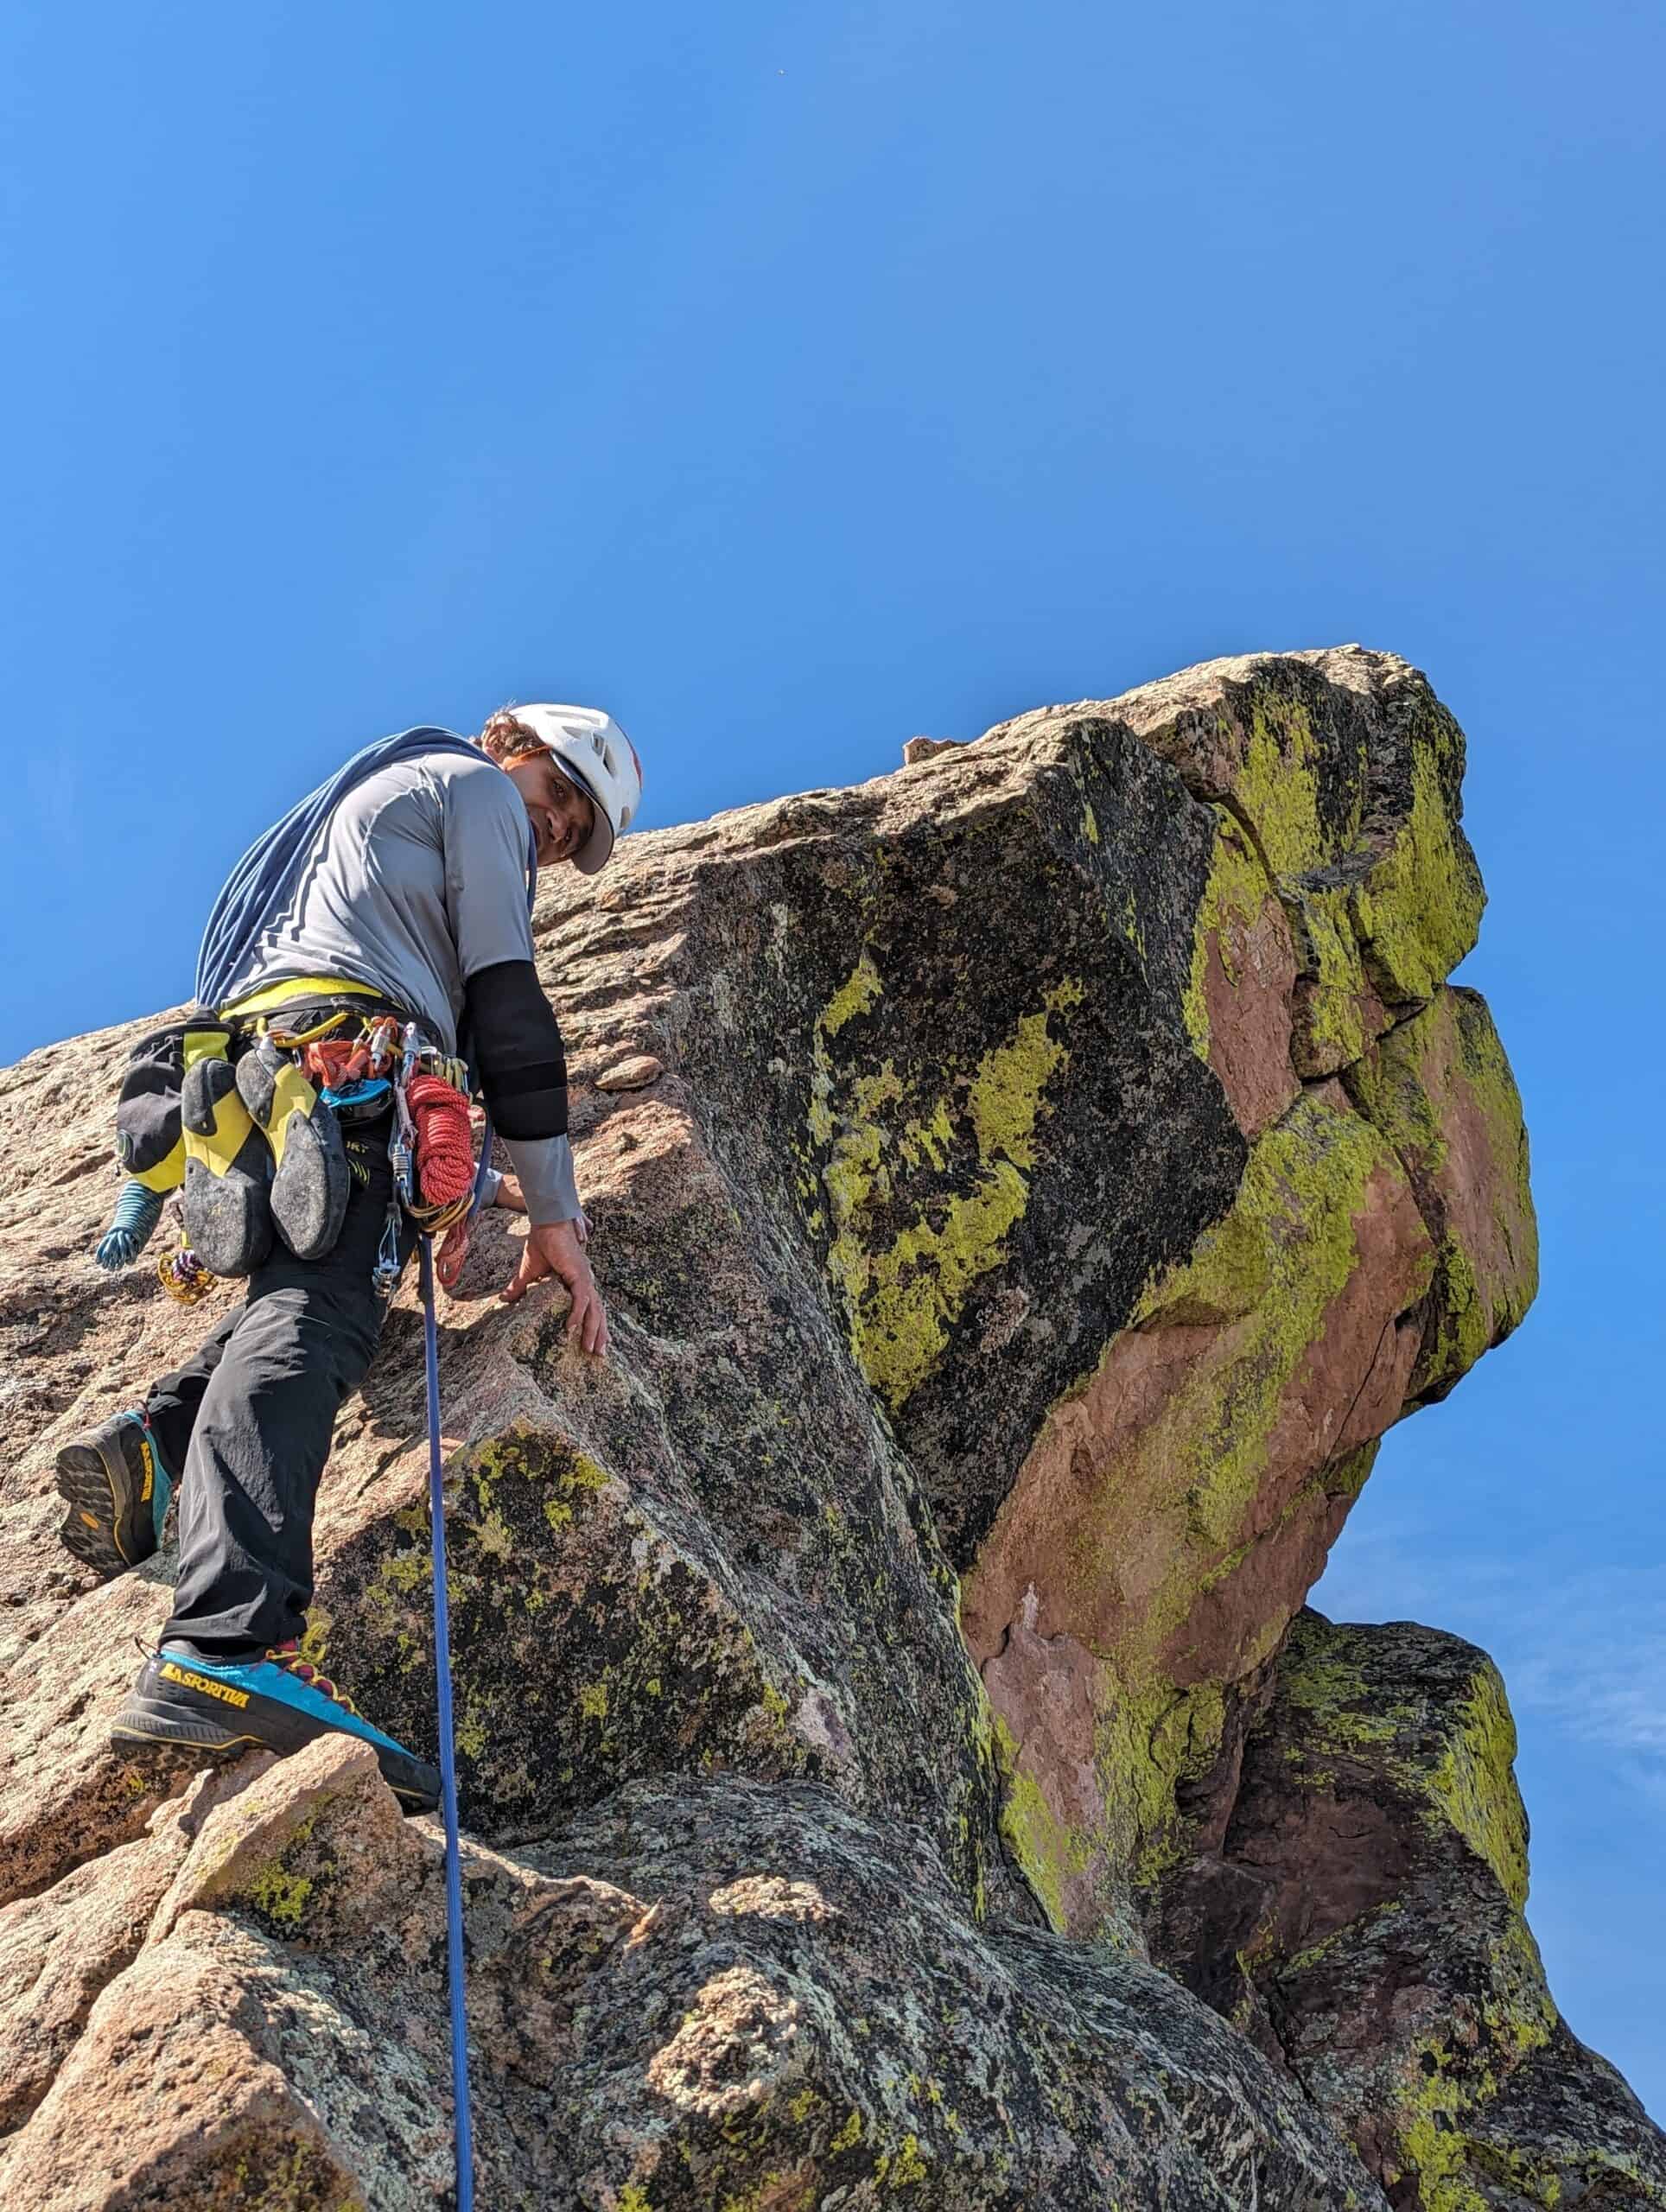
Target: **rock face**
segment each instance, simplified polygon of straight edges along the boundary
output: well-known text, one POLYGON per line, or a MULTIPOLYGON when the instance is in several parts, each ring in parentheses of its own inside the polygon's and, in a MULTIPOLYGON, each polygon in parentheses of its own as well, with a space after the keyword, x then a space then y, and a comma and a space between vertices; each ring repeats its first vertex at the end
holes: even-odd
MULTIPOLYGON (((630 841, 600 884, 546 886, 535 924, 542 972, 569 1039, 575 1151, 615 1347, 601 1366, 566 1348, 557 1311, 499 1308, 512 1234, 490 1216, 441 1322, 481 2203, 608 2212, 855 2212, 868 2207, 1358 2206, 1643 2199, 1656 2187, 1659 2139, 1614 2076, 1555 2024, 1512 1888, 1484 1846, 1518 1821, 1501 1721, 1440 1839, 1414 1775, 1421 1738, 1345 1781, 1391 1836, 1363 1903, 1337 1881, 1326 1939, 1402 1899, 1417 1938, 1388 2020, 1369 1929, 1333 2003, 1293 1900, 1325 1854, 1342 1769, 1319 1744, 1306 1596, 1389 1424, 1448 1389, 1527 1309, 1536 1259, 1519 1102, 1483 1001, 1445 979, 1474 940, 1483 893, 1459 820, 1463 738, 1419 675, 1392 657, 1349 649, 1214 664, 1111 702, 1042 710, 849 791, 812 792, 630 841), (1427 2090, 1421 2035, 1461 1986, 1478 2027, 1427 2090), (1497 1964, 1476 1953, 1475 1885, 1498 1891, 1497 1964), (1444 2164, 1417 2128, 1463 2139, 1444 2164)), ((166 1606, 170 1557, 93 1590, 54 1541, 53 1450, 177 1361, 200 1327, 141 1268, 112 1281, 84 1258, 109 1199, 108 1103, 133 1027, 32 1054, 0 1094, 7 1716, 0 1854, 0 2036, 8 2054, 0 2199, 45 2207, 411 2207, 443 2201, 449 2166, 442 1900, 432 1824, 403 1823, 362 1754, 341 1746, 207 1777, 118 1758, 103 1727, 166 1606)), ((309 1644, 378 1720, 420 1747, 435 1741, 418 1323, 407 1285, 323 1484, 309 1644)), ((1427 1650, 1400 1632, 1370 1657, 1377 1721, 1438 1696, 1427 1650)))
POLYGON ((1528 1890, 1527 1824, 1511 1770, 1516 1739, 1500 1678, 1484 1654, 1457 1638, 1406 1624, 1340 1628, 1307 1611, 1295 1622, 1279 1662, 1274 1699, 1247 1742, 1238 1793, 1219 1853, 1192 1861, 1171 1882, 1154 1948, 1172 1957, 1179 1974, 1292 2072, 1354 2141, 1394 2202, 1453 2208, 1666 2201, 1666 2145, 1618 2075, 1560 2022, 1523 1909, 1528 1890))

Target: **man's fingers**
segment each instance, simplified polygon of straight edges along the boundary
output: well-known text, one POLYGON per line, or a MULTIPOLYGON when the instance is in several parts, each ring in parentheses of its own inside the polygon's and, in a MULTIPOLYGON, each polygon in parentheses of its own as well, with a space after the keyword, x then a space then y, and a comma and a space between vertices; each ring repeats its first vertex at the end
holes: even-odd
POLYGON ((540 1249, 536 1230, 523 1247, 516 1275, 501 1294, 504 1303, 518 1303, 535 1283, 553 1276, 562 1279, 569 1294, 570 1304, 564 1325, 565 1338, 588 1354, 601 1355, 607 1350, 608 1332, 606 1309, 588 1267, 577 1255, 557 1247, 553 1258, 540 1249))
POLYGON ((517 1273, 501 1294, 505 1302, 516 1303, 532 1285, 547 1275, 551 1271, 530 1241, 523 1246, 517 1273))
POLYGON ((606 1351, 607 1338, 606 1311, 601 1300, 593 1283, 575 1293, 565 1325, 565 1335, 588 1354, 600 1354, 606 1351))

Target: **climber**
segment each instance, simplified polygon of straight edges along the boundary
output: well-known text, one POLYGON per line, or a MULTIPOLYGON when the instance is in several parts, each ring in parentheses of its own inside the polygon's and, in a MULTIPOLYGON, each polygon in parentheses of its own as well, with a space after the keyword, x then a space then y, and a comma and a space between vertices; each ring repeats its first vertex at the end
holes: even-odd
MULTIPOLYGON (((245 855, 210 917, 191 1018, 141 1041, 118 1115, 129 1227, 104 1240, 101 1263, 130 1260, 181 1173, 186 1228, 215 1272, 247 1276, 248 1296, 179 1371, 58 1453, 58 1487, 70 1509, 60 1535, 75 1556, 108 1578, 153 1553, 177 1476, 181 1566, 172 1614, 111 1731, 119 1743, 289 1751, 334 1730, 370 1740, 390 1785, 412 1809, 436 1804, 438 1771, 371 1724, 302 1655, 315 1500, 338 1408, 363 1376, 380 1333, 389 1292, 417 1231, 396 1189, 410 1080, 393 1094, 400 1067, 456 1072, 461 1035, 515 1170, 513 1190, 530 1221, 506 1301, 552 1276, 571 1294, 567 1338, 592 1357, 606 1353, 607 1321, 588 1263, 568 1135, 563 1041, 533 965, 529 888, 538 864, 600 871, 640 801, 641 766, 624 732, 599 709, 533 704, 499 711, 474 740, 424 728, 367 748, 245 855), (310 1085, 302 1038, 340 1042, 349 1080, 310 1085), (405 1052, 375 1058, 397 1031, 405 1052)), ((464 1187, 471 1176, 465 1106, 436 1078, 433 1095, 458 1109, 464 1187)))

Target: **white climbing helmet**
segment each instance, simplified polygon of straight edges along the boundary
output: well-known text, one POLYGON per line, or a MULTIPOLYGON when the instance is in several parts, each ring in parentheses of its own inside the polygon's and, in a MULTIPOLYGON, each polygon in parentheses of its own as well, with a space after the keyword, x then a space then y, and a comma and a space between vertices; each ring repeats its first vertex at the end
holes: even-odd
POLYGON ((616 836, 626 830, 639 805, 642 788, 641 766, 634 747, 615 721, 603 710, 575 705, 538 703, 516 706, 508 710, 544 745, 571 779, 586 791, 595 804, 595 824, 590 837, 574 858, 578 869, 589 875, 599 872, 611 857, 616 836))

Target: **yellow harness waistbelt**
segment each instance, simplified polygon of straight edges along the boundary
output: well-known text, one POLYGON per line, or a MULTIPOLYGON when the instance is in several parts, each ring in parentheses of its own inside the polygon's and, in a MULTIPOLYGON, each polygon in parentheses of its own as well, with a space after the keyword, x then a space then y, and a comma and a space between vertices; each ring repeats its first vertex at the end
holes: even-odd
POLYGON ((385 1001, 385 995, 378 987, 340 977, 326 976, 285 977, 246 995, 218 1010, 221 1020, 244 1018, 274 1011, 292 1003, 344 995, 361 995, 385 1001))

